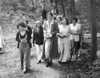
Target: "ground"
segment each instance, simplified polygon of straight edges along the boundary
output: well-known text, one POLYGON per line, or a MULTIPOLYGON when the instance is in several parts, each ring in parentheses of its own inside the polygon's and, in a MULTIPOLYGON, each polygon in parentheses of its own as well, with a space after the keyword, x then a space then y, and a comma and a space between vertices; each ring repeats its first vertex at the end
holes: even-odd
MULTIPOLYGON (((76 63, 73 63, 68 65, 66 64, 67 65, 62 65, 58 64, 57 59, 54 59, 53 61, 53 65, 52 67, 48 67, 48 69, 45 65, 45 63, 37 64, 36 63, 36 52, 34 47, 32 48, 31 53, 31 72, 30 70, 27 74, 23 74, 20 68, 20 64, 19 53, 18 49, 16 48, 17 42, 15 41, 15 37, 16 33, 13 31, 9 31, 11 32, 4 32, 5 34, 5 40, 4 53, 2 54, 0 54, 0 78, 99 78, 100 73, 98 72, 100 68, 98 68, 98 69, 96 72, 92 72, 92 75, 90 72, 90 74, 83 69, 80 69, 76 63), (95 74, 96 76, 93 75, 95 74)), ((100 64, 100 61, 99 62, 100 64)))
POLYGON ((54 62, 53 66, 49 68, 45 67, 45 63, 42 63, 37 65, 36 62, 36 54, 35 54, 36 52, 34 47, 32 48, 31 55, 31 71, 29 73, 25 74, 24 75, 20 69, 20 65, 19 52, 17 48, 16 49, 17 42, 15 40, 15 34, 11 33, 10 34, 5 36, 5 41, 6 39, 5 43, 5 47, 4 52, 3 54, 0 54, 0 78, 41 78, 39 77, 44 78, 59 78, 60 76, 59 77, 61 70, 61 66, 55 61, 57 60, 52 61, 54 62))

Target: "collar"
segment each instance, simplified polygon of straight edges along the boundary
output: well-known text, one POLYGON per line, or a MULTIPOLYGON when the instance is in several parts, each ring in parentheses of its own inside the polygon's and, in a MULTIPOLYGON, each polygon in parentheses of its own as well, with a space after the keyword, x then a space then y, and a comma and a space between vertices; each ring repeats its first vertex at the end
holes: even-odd
MULTIPOLYGON (((50 24, 51 26, 54 22, 54 21, 53 18, 50 24)), ((47 19, 47 25, 49 25, 49 21, 47 19)))

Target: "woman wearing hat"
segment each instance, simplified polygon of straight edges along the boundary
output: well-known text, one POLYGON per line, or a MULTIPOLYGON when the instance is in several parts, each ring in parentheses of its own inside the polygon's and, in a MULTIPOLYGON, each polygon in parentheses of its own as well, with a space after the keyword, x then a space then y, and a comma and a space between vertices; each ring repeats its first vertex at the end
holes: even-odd
POLYGON ((37 54, 37 61, 38 59, 37 64, 41 63, 41 61, 43 54, 43 44, 44 38, 43 33, 43 29, 42 25, 40 21, 37 21, 36 24, 36 26, 33 32, 33 45, 34 43, 36 48, 37 54))

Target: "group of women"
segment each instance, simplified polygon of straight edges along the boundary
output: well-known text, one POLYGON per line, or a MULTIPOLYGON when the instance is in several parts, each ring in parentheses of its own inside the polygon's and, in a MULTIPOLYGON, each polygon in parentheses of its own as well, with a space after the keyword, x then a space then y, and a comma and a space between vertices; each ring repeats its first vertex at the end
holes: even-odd
MULTIPOLYGON (((82 26, 78 23, 76 18, 74 18, 73 17, 72 22, 70 25, 68 21, 65 17, 59 17, 57 16, 55 20, 53 14, 54 13, 49 12, 48 14, 47 12, 47 20, 44 20, 43 22, 38 20, 36 23, 36 25, 33 31, 33 44, 36 48, 37 56, 37 64, 38 64, 44 61, 46 62, 46 67, 48 67, 52 66, 52 59, 54 59, 59 58, 58 62, 61 64, 64 64, 68 62, 69 61, 71 61, 72 55, 76 55, 77 58, 77 56, 79 47, 79 43, 80 39, 79 38, 81 27, 82 26)), ((24 72, 25 72, 29 69, 30 65, 30 48, 32 47, 31 44, 31 35, 32 33, 30 29, 29 31, 28 25, 27 27, 25 23, 21 23, 17 26, 19 30, 19 31, 16 36, 16 40, 18 41, 18 46, 20 53, 21 63, 21 67, 23 71, 24 72)))
POLYGON ((52 64, 52 59, 59 58, 58 62, 61 64, 66 64, 64 63, 68 62, 72 60, 72 55, 75 55, 77 60, 78 54, 78 53, 80 42, 81 25, 82 24, 79 24, 77 19, 75 18, 72 19, 72 23, 70 25, 68 21, 65 17, 61 17, 57 16, 55 20, 52 13, 48 13, 47 16, 47 20, 43 22, 45 23, 41 24, 41 21, 39 21, 38 20, 37 25, 35 30, 37 31, 34 31, 33 42, 36 41, 35 43, 36 45, 38 59, 38 63, 40 63, 44 58, 45 56, 47 64, 46 67, 51 66, 52 64), (41 48, 42 46, 42 50, 41 48), (39 31, 41 32, 38 32, 39 31), (38 38, 35 38, 36 37, 38 38))

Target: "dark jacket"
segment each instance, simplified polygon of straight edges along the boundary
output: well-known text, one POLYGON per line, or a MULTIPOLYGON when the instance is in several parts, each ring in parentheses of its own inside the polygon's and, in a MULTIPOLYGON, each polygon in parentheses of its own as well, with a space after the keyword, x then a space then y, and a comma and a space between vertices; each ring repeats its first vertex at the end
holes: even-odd
POLYGON ((27 28, 29 32, 29 33, 31 37, 32 31, 32 30, 30 26, 27 26, 27 28))
POLYGON ((47 17, 47 11, 44 9, 43 8, 42 15, 42 19, 46 19, 47 17))
MULTIPOLYGON (((30 49, 32 47, 31 43, 31 39, 30 32, 28 31, 26 31, 27 37, 27 42, 29 43, 30 49)), ((16 41, 18 42, 17 47, 18 48, 19 48, 19 44, 21 40, 20 41, 19 35, 20 37, 20 32, 18 32, 16 36, 16 41)))
POLYGON ((44 41, 43 31, 43 27, 42 26, 39 28, 39 32, 36 31, 36 29, 34 29, 33 34, 33 44, 36 43, 34 44, 42 45, 44 41))

